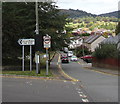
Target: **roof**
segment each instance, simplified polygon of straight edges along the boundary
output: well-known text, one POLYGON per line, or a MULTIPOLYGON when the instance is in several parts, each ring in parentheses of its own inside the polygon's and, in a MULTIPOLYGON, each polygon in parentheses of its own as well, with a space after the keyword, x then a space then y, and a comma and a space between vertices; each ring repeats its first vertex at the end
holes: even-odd
POLYGON ((92 35, 88 37, 84 42, 89 44, 93 42, 101 36, 102 35, 92 35))
POLYGON ((112 36, 106 39, 101 42, 102 43, 106 44, 107 43, 118 44, 116 43, 120 42, 120 32, 118 35, 114 36, 112 36))

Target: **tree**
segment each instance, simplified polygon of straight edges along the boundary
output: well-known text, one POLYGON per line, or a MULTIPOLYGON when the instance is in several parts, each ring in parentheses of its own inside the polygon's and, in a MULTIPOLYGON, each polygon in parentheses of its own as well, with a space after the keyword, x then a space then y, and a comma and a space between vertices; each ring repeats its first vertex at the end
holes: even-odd
MULTIPOLYGON (((21 56, 21 46, 18 45, 17 40, 21 38, 34 38, 35 36, 35 23, 36 25, 35 16, 35 3, 33 2, 29 2, 26 4, 23 2, 4 2, 2 5, 2 14, 3 18, 2 22, 3 28, 3 37, 2 42, 3 48, 2 46, 3 54, 3 59, 16 59, 21 56)), ((39 13, 39 25, 40 35, 43 35, 41 36, 48 34, 52 37, 52 44, 55 44, 53 45, 52 46, 52 50, 55 50, 59 48, 63 45, 66 44, 66 34, 63 34, 64 27, 67 21, 66 20, 67 17, 64 15, 60 15, 59 13, 59 9, 58 11, 57 6, 53 5, 53 3, 41 2, 37 5, 39 5, 39 9, 38 7, 39 13), (58 32, 58 33, 56 32, 57 30, 58 32)), ((26 47, 26 53, 29 54, 29 47, 26 47)))
POLYGON ((96 48, 94 54, 93 52, 93 56, 99 59, 113 58, 117 59, 120 58, 119 53, 118 55, 119 51, 117 48, 117 45, 115 44, 101 44, 100 47, 98 47, 96 48))
MULTIPOLYGON (((8 3, 3 3, 2 6, 2 29, 3 33, 2 36, 2 48, 3 54, 2 52, 3 57, 3 63, 8 61, 9 60, 8 59, 13 61, 13 63, 16 62, 18 55, 20 58, 21 54, 21 48, 18 44, 17 42, 19 38, 32 38, 34 36, 35 24, 34 26, 35 22, 35 18, 34 20, 35 16, 32 14, 34 13, 34 9, 33 4, 35 3, 28 3, 27 5, 24 3, 14 3, 10 2, 8 3), (7 61, 4 61, 4 60, 8 60, 7 61), (15 60, 12 60, 13 59, 15 60)), ((28 50, 27 46, 26 49, 26 50, 28 50)), ((26 51, 26 52, 27 53, 28 51, 26 51)))
POLYGON ((79 57, 83 56, 83 51, 85 56, 86 55, 93 53, 90 51, 89 50, 86 46, 82 45, 78 47, 75 49, 76 56, 79 57))
POLYGON ((115 31, 116 35, 120 33, 120 23, 119 21, 117 27, 116 25, 116 30, 115 31))

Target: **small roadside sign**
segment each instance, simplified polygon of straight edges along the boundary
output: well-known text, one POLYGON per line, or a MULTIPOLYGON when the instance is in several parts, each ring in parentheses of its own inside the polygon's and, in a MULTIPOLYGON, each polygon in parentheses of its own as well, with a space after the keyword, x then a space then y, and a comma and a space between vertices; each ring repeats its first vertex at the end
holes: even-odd
POLYGON ((20 45, 35 45, 35 39, 19 39, 18 42, 20 45))
POLYGON ((43 37, 44 41, 43 40, 44 46, 44 48, 50 48, 51 46, 51 37, 48 35, 47 35, 43 37))

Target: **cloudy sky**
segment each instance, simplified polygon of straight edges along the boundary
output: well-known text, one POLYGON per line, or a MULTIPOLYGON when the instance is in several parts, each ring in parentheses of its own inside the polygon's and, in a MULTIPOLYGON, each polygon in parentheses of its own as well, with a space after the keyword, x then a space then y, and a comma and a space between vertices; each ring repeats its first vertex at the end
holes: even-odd
POLYGON ((120 0, 54 0, 57 1, 57 6, 61 9, 71 9, 69 8, 73 9, 77 9, 85 11, 91 13, 95 14, 99 14, 111 12, 119 10, 118 9, 118 3, 120 0))

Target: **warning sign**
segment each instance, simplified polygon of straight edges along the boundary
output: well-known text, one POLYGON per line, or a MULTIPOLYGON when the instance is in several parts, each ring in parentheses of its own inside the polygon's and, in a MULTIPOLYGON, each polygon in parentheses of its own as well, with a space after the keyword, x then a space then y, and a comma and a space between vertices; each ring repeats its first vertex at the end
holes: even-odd
POLYGON ((43 37, 44 41, 43 44, 44 42, 44 48, 50 48, 51 46, 51 37, 48 35, 47 35, 43 37))

